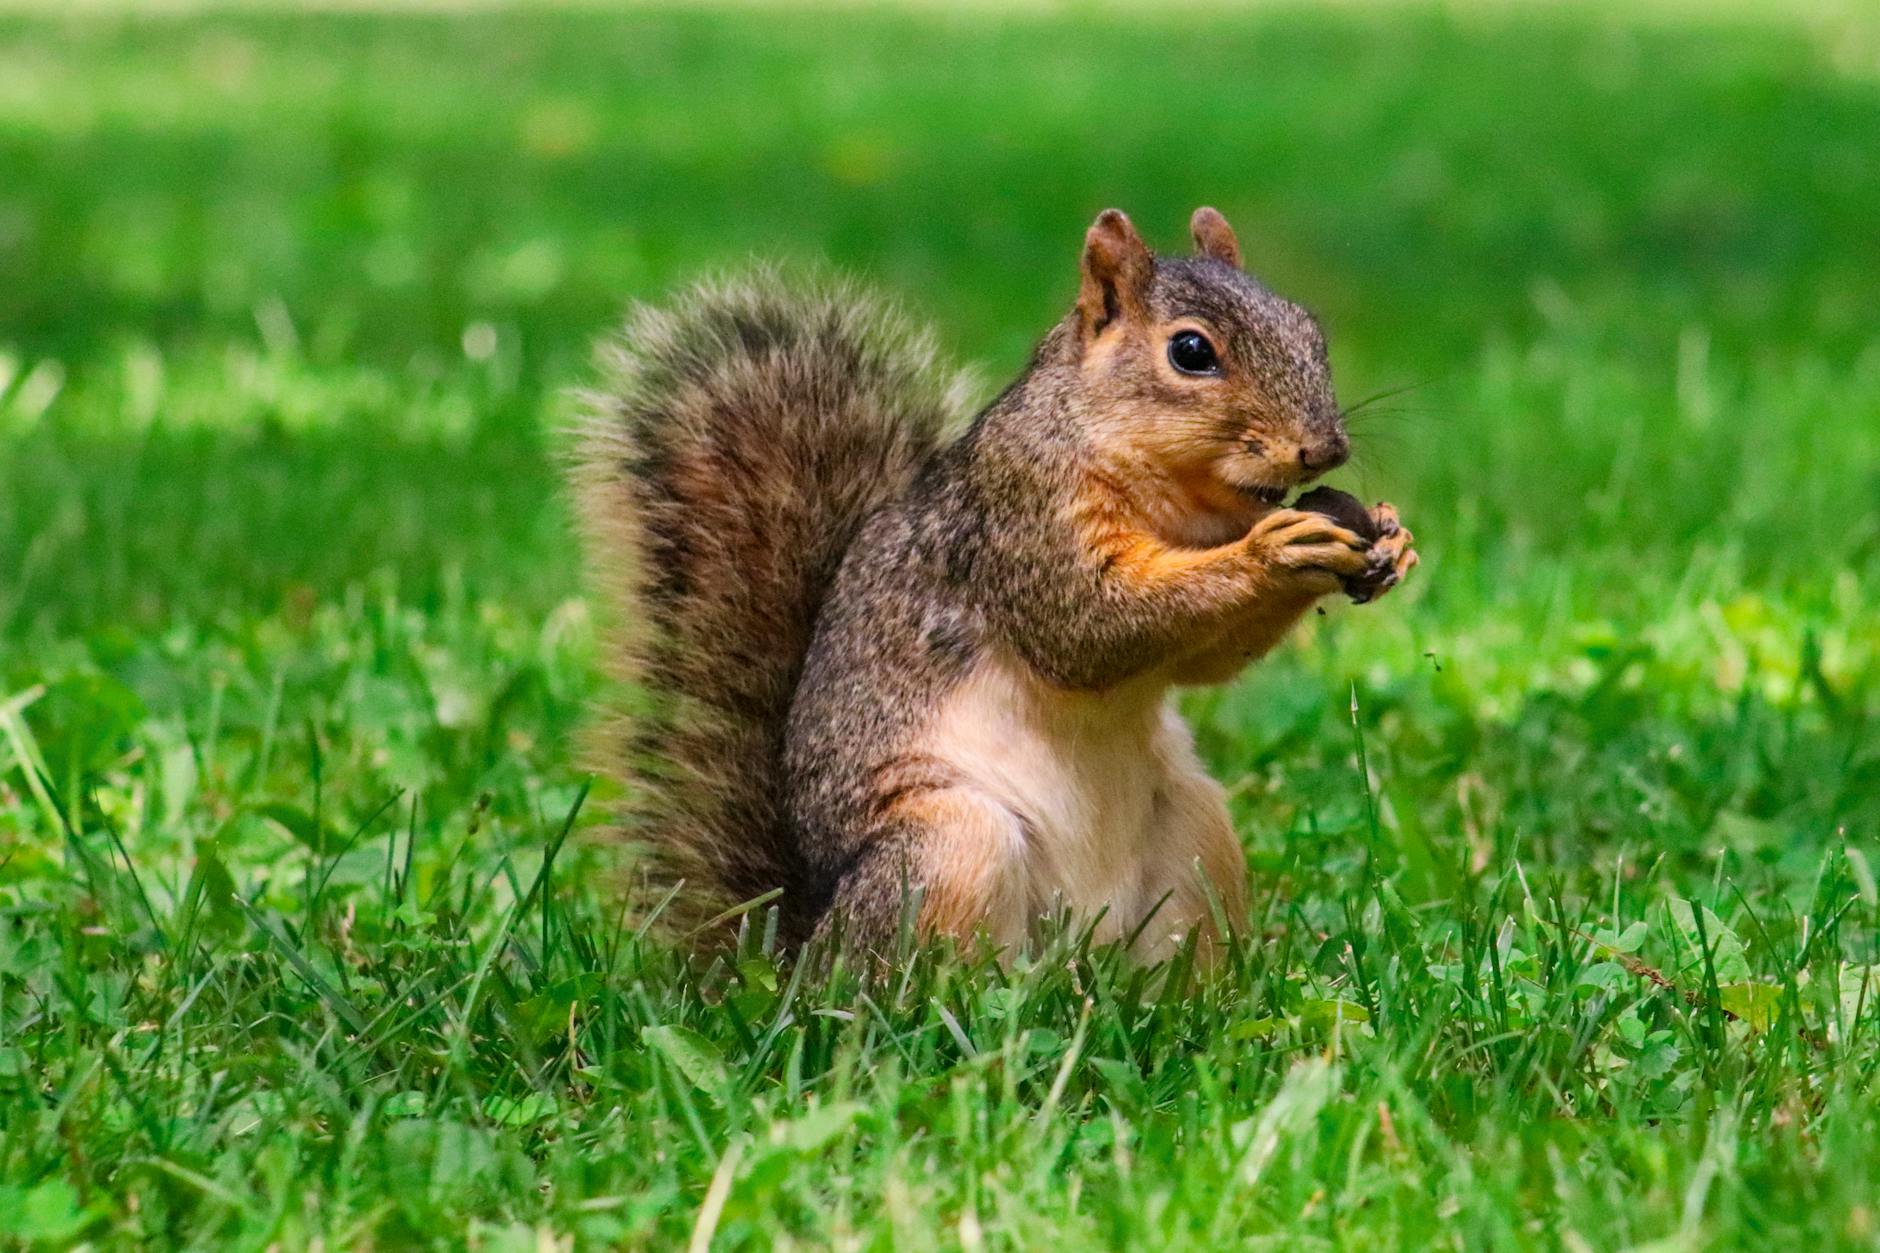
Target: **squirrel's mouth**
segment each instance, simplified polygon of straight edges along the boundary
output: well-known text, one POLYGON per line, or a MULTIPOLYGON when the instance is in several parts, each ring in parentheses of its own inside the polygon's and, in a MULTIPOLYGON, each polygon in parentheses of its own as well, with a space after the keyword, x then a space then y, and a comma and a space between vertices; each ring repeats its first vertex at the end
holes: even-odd
POLYGON ((1280 507, 1298 484, 1290 466, 1272 464, 1261 456, 1231 459, 1221 466, 1218 472, 1227 485, 1244 499, 1267 510, 1280 507))

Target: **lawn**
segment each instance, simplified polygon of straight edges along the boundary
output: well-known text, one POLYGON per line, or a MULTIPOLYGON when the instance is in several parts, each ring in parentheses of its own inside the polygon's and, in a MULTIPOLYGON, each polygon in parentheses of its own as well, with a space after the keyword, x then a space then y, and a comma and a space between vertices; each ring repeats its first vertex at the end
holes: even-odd
POLYGON ((348 6, 330 13, 39 5, 0 11, 0 1244, 227 1247, 1115 1247, 1876 1248, 1880 1237, 1880 284, 1880 21, 1855 7, 1477 3, 970 8, 348 6), (1226 211, 1256 272, 1324 314, 1354 425, 1359 461, 1338 482, 1400 503, 1425 556, 1412 586, 1371 608, 1336 607, 1236 685, 1185 701, 1245 838, 1255 905, 1222 971, 1139 970, 1068 932, 1011 966, 924 951, 886 985, 807 977, 752 927, 738 953, 708 964, 621 912, 594 841, 617 792, 582 772, 578 733, 607 692, 556 468, 592 343, 628 302, 754 255, 828 261, 898 295, 995 389, 1072 297, 1082 226, 1113 202, 1166 247, 1199 202, 1226 211))

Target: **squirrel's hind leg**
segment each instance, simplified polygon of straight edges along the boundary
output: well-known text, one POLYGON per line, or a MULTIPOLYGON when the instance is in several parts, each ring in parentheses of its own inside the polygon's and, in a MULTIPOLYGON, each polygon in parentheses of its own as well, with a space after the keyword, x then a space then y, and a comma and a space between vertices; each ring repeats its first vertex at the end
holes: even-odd
POLYGON ((1028 893, 1022 857, 1025 836, 1019 819, 1002 805, 965 788, 948 788, 915 793, 897 801, 891 821, 872 839, 838 882, 831 907, 817 929, 819 936, 837 932, 846 945, 884 956, 892 953, 905 911, 912 905, 916 937, 923 941, 947 936, 964 945, 980 936, 1007 953, 1022 945, 1028 930, 1028 893))
POLYGON ((1143 861, 1139 898, 1156 909, 1143 925, 1131 949, 1138 960, 1158 961, 1174 954, 1197 927, 1201 930, 1200 948, 1204 958, 1211 960, 1221 939, 1215 916, 1217 908, 1230 929, 1243 926, 1247 917, 1246 856, 1227 811, 1223 791, 1195 759, 1184 732, 1170 744, 1170 773, 1158 793, 1155 815, 1161 837, 1143 861))

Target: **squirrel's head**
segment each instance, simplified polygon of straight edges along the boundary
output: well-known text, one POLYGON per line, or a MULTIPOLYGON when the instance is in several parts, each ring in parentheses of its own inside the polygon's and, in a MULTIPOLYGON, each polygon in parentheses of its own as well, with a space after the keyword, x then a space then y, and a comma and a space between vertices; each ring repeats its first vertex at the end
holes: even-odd
POLYGON ((1075 343, 1079 384, 1100 441, 1109 435, 1134 458, 1145 455, 1204 502, 1232 495, 1244 506, 1273 507, 1293 488, 1345 462, 1350 450, 1344 419, 1333 392, 1323 333, 1311 313, 1276 295, 1243 271, 1236 235, 1217 210, 1198 208, 1189 223, 1197 251, 1193 257, 1157 257, 1121 211, 1101 213, 1085 235, 1080 292, 1067 326, 1075 343))

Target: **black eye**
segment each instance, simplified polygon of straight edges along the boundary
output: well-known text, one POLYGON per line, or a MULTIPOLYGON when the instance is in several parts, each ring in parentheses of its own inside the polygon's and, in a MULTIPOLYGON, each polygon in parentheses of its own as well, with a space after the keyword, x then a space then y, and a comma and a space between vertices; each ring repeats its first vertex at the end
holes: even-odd
POLYGON ((1213 346, 1205 336, 1193 330, 1177 332, 1169 341, 1168 356, 1170 363, 1180 372, 1195 375, 1218 374, 1220 363, 1213 346))

